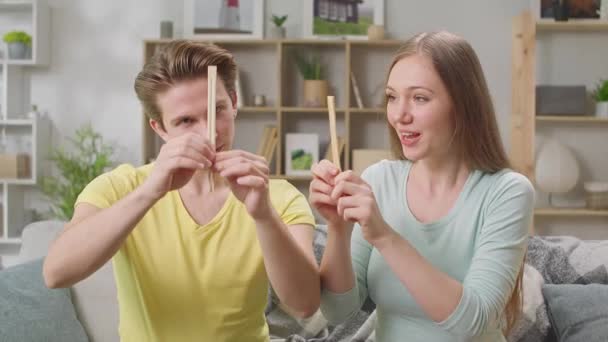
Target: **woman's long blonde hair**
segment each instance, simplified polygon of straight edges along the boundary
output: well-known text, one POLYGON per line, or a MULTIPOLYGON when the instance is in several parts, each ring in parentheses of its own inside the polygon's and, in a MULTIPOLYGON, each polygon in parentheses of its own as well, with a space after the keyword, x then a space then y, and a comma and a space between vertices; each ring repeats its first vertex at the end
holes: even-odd
MULTIPOLYGON (((459 36, 444 31, 419 34, 406 41, 399 49, 388 70, 388 75, 398 61, 413 55, 423 55, 430 59, 453 101, 453 119, 455 130, 452 142, 458 146, 463 159, 469 168, 491 173, 510 167, 509 161, 501 140, 493 104, 478 57, 468 42, 459 36)), ((514 289, 505 307, 506 321, 507 325, 505 333, 509 332, 519 315, 522 305, 522 284, 523 266, 518 275, 514 289)), ((392 154, 398 159, 405 159, 399 137, 392 126, 388 123, 392 154)))

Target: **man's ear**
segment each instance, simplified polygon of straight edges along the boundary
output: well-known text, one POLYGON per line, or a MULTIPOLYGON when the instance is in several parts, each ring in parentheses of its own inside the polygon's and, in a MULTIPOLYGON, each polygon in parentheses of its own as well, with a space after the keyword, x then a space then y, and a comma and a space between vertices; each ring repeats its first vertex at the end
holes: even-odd
POLYGON ((232 104, 233 108, 237 108, 238 99, 236 91, 232 90, 234 91, 230 91, 230 97, 232 104))
POLYGON ((233 115, 236 119, 237 113, 237 109, 238 97, 236 91, 232 90, 234 91, 230 91, 230 95, 229 95, 231 100, 233 109, 234 109, 234 113, 233 115))
POLYGON ((162 123, 156 120, 150 118, 149 123, 150 127, 155 131, 157 135, 163 139, 166 143, 168 139, 168 135, 162 123))

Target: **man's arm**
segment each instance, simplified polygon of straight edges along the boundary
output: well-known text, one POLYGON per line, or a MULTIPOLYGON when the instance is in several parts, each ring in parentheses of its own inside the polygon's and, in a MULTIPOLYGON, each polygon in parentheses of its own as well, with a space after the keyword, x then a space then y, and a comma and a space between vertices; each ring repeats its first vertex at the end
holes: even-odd
POLYGON ((283 304, 289 308, 291 313, 299 317, 309 317, 317 311, 320 303, 320 282, 317 263, 314 256, 313 245, 314 230, 312 226, 305 224, 288 226, 283 223, 277 213, 273 209, 274 214, 269 219, 256 221, 257 231, 267 273, 272 287, 283 304))
MULTIPOLYGON (((179 188, 188 182, 197 170, 210 168, 214 153, 207 140, 198 134, 188 133, 168 141, 162 146, 151 173, 144 183, 124 195, 114 196, 107 204, 107 208, 102 209, 90 204, 82 203, 77 206, 73 217, 57 240, 51 246, 43 267, 43 275, 47 286, 51 288, 68 287, 89 276, 106 263, 120 248, 129 234, 149 209, 168 192, 179 188)), ((102 192, 113 185, 111 181, 107 183, 97 183, 92 192, 102 192)), ((102 178, 94 180, 99 182, 102 178)))
POLYGON ((74 216, 51 246, 44 262, 43 273, 45 284, 50 288, 68 287, 88 277, 106 263, 119 249, 129 234, 157 199, 145 194, 139 187, 107 209, 100 209, 88 203, 81 203, 75 209, 74 216))

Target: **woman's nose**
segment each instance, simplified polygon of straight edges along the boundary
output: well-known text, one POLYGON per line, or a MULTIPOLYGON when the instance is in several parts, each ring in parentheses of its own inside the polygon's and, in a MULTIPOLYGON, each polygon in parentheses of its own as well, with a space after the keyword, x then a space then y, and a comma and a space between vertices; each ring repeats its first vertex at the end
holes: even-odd
POLYGON ((411 123, 413 119, 413 117, 411 113, 411 106, 408 105, 407 101, 399 101, 394 107, 393 105, 392 112, 393 120, 406 123, 411 123))

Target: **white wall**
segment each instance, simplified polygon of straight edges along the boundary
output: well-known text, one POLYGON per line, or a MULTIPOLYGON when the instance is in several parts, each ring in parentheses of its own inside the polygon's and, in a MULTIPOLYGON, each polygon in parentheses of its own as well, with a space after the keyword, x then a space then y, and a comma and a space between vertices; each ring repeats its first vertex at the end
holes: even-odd
MULTIPOLYGON (((54 146, 62 141, 62 136, 72 134, 76 128, 90 121, 104 137, 118 145, 117 159, 123 162, 140 163, 141 143, 141 111, 133 90, 133 81, 142 64, 142 39, 159 37, 159 21, 173 19, 176 36, 181 34, 182 1, 154 0, 108 0, 104 1, 86 0, 50 0, 52 29, 52 56, 50 67, 31 71, 32 89, 32 101, 49 114, 55 125, 54 146)), ((501 133, 504 141, 509 146, 511 88, 511 32, 512 18, 528 6, 529 0, 482 0, 460 1, 434 0, 421 1, 407 0, 385 0, 385 23, 389 37, 403 39, 421 31, 446 29, 462 35, 471 42, 480 57, 498 113, 501 133)), ((566 82, 573 75, 580 75, 579 70, 586 70, 575 81, 592 84, 594 75, 603 71, 604 78, 608 73, 607 66, 598 60, 605 57, 589 58, 594 59, 595 64, 573 66, 563 59, 568 58, 576 59, 580 54, 576 50, 581 43, 570 38, 569 45, 551 44, 552 54, 562 55, 561 63, 549 66, 571 71, 559 72, 552 78, 545 67, 539 73, 539 79, 566 82)), ((272 14, 289 15, 286 25, 288 37, 299 37, 301 33, 302 1, 266 0, 266 19, 272 14)), ((601 56, 608 56, 608 45, 596 46, 597 41, 586 41, 584 48, 602 49, 601 56)), ((592 150, 598 140, 580 141, 579 151, 592 150)), ((604 158, 603 164, 592 166, 598 170, 608 170, 608 158, 604 158)), ((596 176, 608 181, 608 176, 604 172, 596 176)), ((378 72, 383 74, 386 66, 379 65, 378 72)), ((592 158, 596 163, 603 158, 592 158)))

